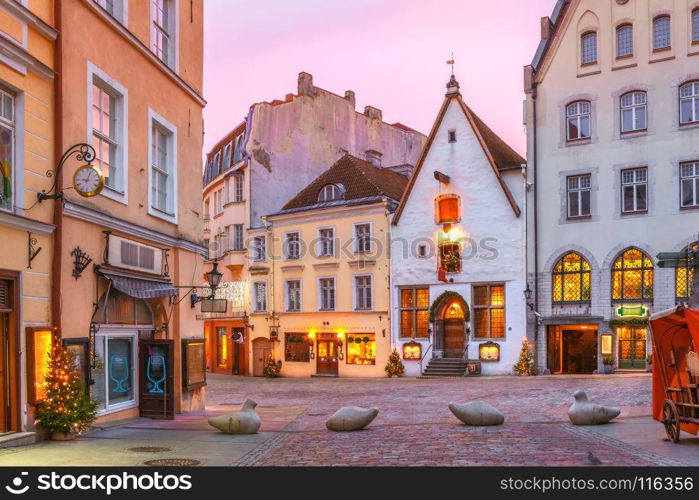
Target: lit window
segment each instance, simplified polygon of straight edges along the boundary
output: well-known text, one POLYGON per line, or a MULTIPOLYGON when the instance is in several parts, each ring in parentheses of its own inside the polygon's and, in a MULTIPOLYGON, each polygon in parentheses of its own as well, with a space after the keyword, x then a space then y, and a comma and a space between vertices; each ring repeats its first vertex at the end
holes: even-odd
POLYGON ((579 101, 568 105, 566 109, 567 123, 567 139, 570 141, 585 139, 589 139, 591 135, 591 105, 589 101, 579 101))
POLYGON ((566 178, 567 192, 567 204, 568 218, 588 217, 591 213, 591 174, 586 175, 572 176, 566 178))
POLYGON ((298 232, 286 233, 286 259, 300 259, 300 248, 301 244, 300 239, 300 233, 298 232))
POLYGON ((695 81, 684 84, 680 88, 680 120, 681 124, 694 123, 699 122, 699 81, 695 81))
POLYGON ((257 262, 266 260, 266 240, 265 236, 255 236, 253 239, 253 260, 257 262))
POLYGON ((440 195, 436 200, 437 224, 454 223, 458 223, 460 220, 460 196, 453 194, 440 195))
POLYGON ((478 285, 473 287, 473 325, 475 338, 505 338, 505 289, 503 285, 478 285))
POLYGON ((621 171, 622 189, 622 213, 630 213, 643 212, 647 211, 647 191, 648 187, 647 172, 646 168, 635 168, 621 171))
POLYGON ((681 191, 681 207, 695 207, 699 206, 699 161, 680 163, 681 191))
POLYGON ((287 312, 297 312, 301 310, 301 284, 300 280, 289 280, 286 282, 287 302, 287 312))
MULTIPOLYGON (((694 266, 684 266, 675 268, 675 293, 677 301, 685 301, 691 296, 692 290, 692 283, 694 275, 694 266)), ((697 247, 695 244, 690 247, 683 250, 686 252, 691 252, 696 251, 697 247)))
POLYGON ((373 308, 372 285, 372 276, 355 276, 355 310, 370 310, 373 308))
POLYGON ((320 300, 319 309, 323 311, 331 311, 335 309, 335 278, 322 278, 319 280, 320 296, 320 300))
POLYGON ((400 290, 400 304, 401 324, 400 336, 403 338, 429 338, 429 288, 404 288, 400 290))
POLYGON ((621 96, 620 100, 621 116, 621 132, 623 133, 647 130, 647 96, 646 92, 638 91, 634 91, 621 96))
POLYGON ((651 260, 645 253, 638 249, 634 248, 629 248, 622 253, 615 261, 612 267, 612 299, 616 301, 633 300, 649 300, 653 298, 653 265, 651 260))
POLYGON ((318 197, 318 201, 322 202, 335 201, 344 199, 344 195, 345 191, 343 186, 338 184, 331 184, 325 186, 321 189, 318 197))
POLYGON ((439 245, 440 259, 440 268, 449 273, 457 273, 461 272, 461 249, 459 243, 450 243, 442 243, 439 245))
POLYGON ((375 334, 365 333, 355 333, 357 334, 352 334, 347 337, 347 364, 354 365, 374 365, 376 362, 376 349, 375 334))
POLYGON ((310 362, 310 352, 307 333, 285 333, 285 361, 298 362, 310 362))
POLYGON ((265 312, 267 309, 267 286, 266 282, 253 282, 253 306, 255 312, 265 312))
POLYGON ((228 362, 228 338, 227 331, 226 327, 216 327, 217 353, 217 365, 225 367, 228 362))
POLYGON ((319 256, 333 256, 335 252, 334 251, 335 240, 334 235, 334 230, 330 228, 319 229, 319 256))
POLYGON ((355 230, 355 253, 367 253, 371 252, 372 245, 371 238, 371 224, 358 224, 354 226, 355 230))
POLYGON ((15 127, 14 98, 9 94, 0 90, 0 209, 13 210, 14 176, 15 160, 14 141, 15 127))
POLYGON ((562 257, 555 266, 553 272, 553 303, 570 303, 589 302, 591 299, 591 269, 589 263, 579 254, 575 252, 570 252, 562 257))
POLYGON ((663 16, 656 18, 653 22, 653 46, 654 50, 662 50, 671 47, 671 20, 669 16, 663 16))
POLYGON ((617 28, 617 57, 627 57, 633 55, 633 29, 632 25, 624 25, 617 28))
POLYGON ((582 65, 597 63, 597 34, 594 32, 584 34, 581 38, 582 58, 582 65))

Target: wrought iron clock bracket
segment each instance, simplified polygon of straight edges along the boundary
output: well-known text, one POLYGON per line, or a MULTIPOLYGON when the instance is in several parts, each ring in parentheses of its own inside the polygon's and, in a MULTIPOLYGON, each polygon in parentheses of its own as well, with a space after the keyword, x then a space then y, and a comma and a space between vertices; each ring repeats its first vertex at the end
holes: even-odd
POLYGON ((39 203, 45 200, 51 199, 55 200, 59 199, 63 199, 63 191, 59 191, 58 182, 60 174, 64 164, 71 156, 75 156, 75 159, 80 162, 85 161, 90 166, 95 159, 96 153, 93 147, 86 143, 79 143, 72 146, 65 151, 57 165, 55 170, 48 170, 45 174, 47 178, 54 178, 52 187, 48 192, 44 190, 36 195, 39 203))

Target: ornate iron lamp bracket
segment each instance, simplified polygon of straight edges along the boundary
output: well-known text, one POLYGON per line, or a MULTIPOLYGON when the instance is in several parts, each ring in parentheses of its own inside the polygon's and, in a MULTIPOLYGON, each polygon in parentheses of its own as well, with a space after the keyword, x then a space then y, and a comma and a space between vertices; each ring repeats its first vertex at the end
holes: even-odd
POLYGON ((48 170, 45 174, 47 178, 53 178, 54 180, 52 187, 48 192, 43 189, 41 193, 37 193, 38 203, 48 199, 63 199, 63 191, 59 191, 58 182, 60 173, 64 164, 71 156, 75 156, 75 159, 80 162, 85 161, 90 166, 95 159, 96 153, 93 147, 86 143, 79 143, 72 146, 64 152, 55 170, 48 170))
POLYGON ((37 256, 42 249, 42 247, 35 248, 38 242, 31 232, 28 232, 28 264, 27 268, 32 270, 32 262, 37 256))
POLYGON ((83 251, 78 247, 71 251, 70 255, 74 257, 74 266, 72 274, 77 280, 85 269, 93 260, 83 251))

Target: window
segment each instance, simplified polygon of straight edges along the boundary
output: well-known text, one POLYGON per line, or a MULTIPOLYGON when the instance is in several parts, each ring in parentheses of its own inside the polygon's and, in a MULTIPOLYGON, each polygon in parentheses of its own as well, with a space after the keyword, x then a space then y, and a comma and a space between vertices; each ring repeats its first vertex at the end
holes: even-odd
POLYGON ((244 239, 243 224, 234 224, 233 227, 233 245, 232 250, 239 251, 244 249, 244 239))
POLYGON ((319 256, 334 256, 335 252, 334 229, 332 228, 324 228, 319 230, 319 250, 318 252, 319 256))
POLYGON ((255 236, 253 239, 253 260, 257 262, 266 260, 266 236, 255 236))
POLYGON ((589 139, 591 136, 591 103, 588 101, 579 101, 568 105, 566 109, 567 121, 567 137, 568 141, 573 141, 585 139, 589 139))
POLYGON ((442 243, 439 245, 440 257, 440 268, 449 273, 457 273, 461 272, 461 249, 459 243, 442 243))
POLYGON ((461 220, 460 217, 461 208, 460 203, 460 196, 453 194, 447 194, 441 195, 436 199, 437 224, 453 223, 457 223, 461 220))
POLYGON ((298 362, 310 362, 310 352, 308 340, 308 335, 305 333, 285 333, 285 361, 298 362))
POLYGON ((286 233, 286 259, 300 259, 300 248, 301 244, 300 239, 300 233, 298 232, 286 233))
POLYGON ((286 308, 287 312, 297 312, 301 311, 301 280, 287 280, 286 285, 287 306, 286 308))
POLYGON ((214 192, 214 203, 215 215, 219 215, 219 214, 223 213, 224 201, 224 193, 223 189, 219 189, 214 192))
POLYGON ((226 327, 216 327, 217 365, 226 367, 228 360, 228 338, 227 331, 226 327))
POLYGON ((699 161, 694 162, 680 163, 681 191, 681 207, 686 208, 699 206, 699 161))
POLYGON ((567 187, 567 213, 568 218, 590 217, 591 213, 591 174, 585 174, 587 175, 569 176, 566 181, 567 187))
POLYGON ((320 191, 318 199, 319 202, 324 202, 340 200, 344 199, 344 195, 345 191, 344 186, 337 184, 331 184, 323 187, 320 191))
POLYGON ((222 161, 222 171, 225 171, 229 169, 231 165, 231 155, 232 143, 228 143, 224 148, 223 156, 222 161))
POLYGON ((151 13, 152 26, 151 37, 151 49, 159 59, 169 66, 175 67, 175 26, 174 22, 176 18, 173 6, 173 0, 152 0, 151 13))
MULTIPOLYGON (((675 270, 675 295, 677 301, 685 301, 691 296, 692 290, 692 283, 694 275, 694 267, 690 265, 691 266, 677 267, 675 270)), ((697 250, 697 245, 695 243, 689 247, 684 249, 685 252, 693 252, 697 250)))
POLYGON ((692 42, 699 42, 699 7, 692 12, 692 42))
POLYGON ((419 244, 418 247, 417 251, 419 259, 420 258, 426 258, 427 256, 427 245, 425 244, 419 244))
POLYGON ((616 34, 617 36, 617 57, 619 58, 628 57, 633 55, 633 29, 632 25, 628 24, 626 25, 618 26, 616 34))
POLYGON ((335 309, 335 278, 319 278, 320 301, 319 308, 322 311, 331 311, 335 309))
POLYGON ((253 283, 253 307, 255 312, 265 312, 267 309, 267 286, 266 282, 259 281, 253 283))
POLYGON ((473 287, 473 306, 474 320, 473 325, 475 338, 505 338, 505 289, 504 285, 478 285, 473 287))
POLYGON ((242 160, 242 148, 244 136, 245 135, 241 134, 234 139, 233 162, 234 165, 242 160))
POLYGON ((630 248, 621 253, 612 266, 612 300, 617 301, 633 300, 632 301, 651 299, 653 298, 653 265, 651 260, 645 253, 638 249, 634 248, 630 248))
POLYGON ((355 230, 355 253, 367 253, 371 252, 371 225, 367 223, 362 224, 358 224, 354 226, 355 230))
POLYGON ((119 176, 116 160, 116 150, 118 146, 115 123, 116 117, 116 99, 99 86, 93 83, 92 115, 92 123, 93 131, 92 144, 96 152, 95 162, 102 172, 105 178, 105 185, 113 189, 117 189, 116 183, 119 176))
POLYGON ((355 310, 371 310, 373 306, 372 299, 372 277, 369 275, 365 276, 355 276, 355 310))
POLYGON ((653 22, 653 48, 655 51, 667 49, 671 47, 671 21, 670 16, 663 16, 656 18, 653 22))
POLYGON ((238 174, 233 176, 233 192, 232 201, 235 203, 239 203, 243 201, 244 176, 242 174, 238 174))
POLYGON ((221 172, 221 158, 220 151, 216 152, 213 159, 214 177, 218 176, 221 172))
POLYGON ((594 32, 590 32, 585 34, 581 37, 582 65, 593 64, 597 62, 597 34, 594 32))
POLYGON ((456 141, 456 131, 454 130, 449 130, 448 133, 448 142, 451 143, 455 143, 456 141))
POLYGON ((152 210, 148 212, 176 223, 177 219, 175 212, 177 205, 177 198, 176 141, 176 129, 160 117, 156 117, 154 113, 150 112, 151 116, 150 155, 150 197, 150 206, 152 210))
POLYGON ((699 81, 695 81, 684 84, 680 88, 680 123, 683 124, 699 122, 699 81))
POLYGON ((126 24, 125 13, 125 2, 129 0, 94 0, 98 5, 102 7, 105 11, 117 20, 123 24, 126 24))
POLYGON ((14 141, 15 135, 15 118, 14 97, 7 93, 0 90, 0 209, 13 210, 14 177, 15 161, 14 141))
POLYGON ((563 256, 556 264, 553 271, 553 303, 558 304, 588 302, 591 300, 591 269, 589 263, 579 254, 575 252, 570 252, 563 256))
POLYGON ((375 334, 367 333, 354 333, 347 336, 347 364, 352 365, 375 365, 376 361, 376 349, 375 334))
POLYGON ((400 296, 400 336, 404 338, 429 338, 429 288, 403 288, 399 290, 400 296))
MULTIPOLYGON (((137 405, 135 390, 137 386, 136 376, 137 344, 137 335, 115 335, 95 335, 94 352, 95 361, 91 373, 91 377, 94 382, 91 388, 92 397, 98 402, 98 413, 102 414, 137 405)), ((158 356, 161 365, 165 363, 167 356, 158 356)), ((155 359, 155 355, 151 354, 151 359, 155 359)))
POLYGON ((634 91, 622 95, 620 99, 621 119, 621 132, 624 133, 647 130, 647 96, 646 92, 640 91, 634 91))
POLYGON ((621 172, 622 182, 622 213, 634 213, 647 211, 647 168, 637 168, 635 169, 624 170, 621 172))

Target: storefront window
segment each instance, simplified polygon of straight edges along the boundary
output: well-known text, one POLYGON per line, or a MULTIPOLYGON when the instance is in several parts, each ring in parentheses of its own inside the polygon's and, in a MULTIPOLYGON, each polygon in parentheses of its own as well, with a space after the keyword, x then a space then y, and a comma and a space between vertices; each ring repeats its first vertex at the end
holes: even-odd
POLYGON ((135 335, 123 335, 98 335, 95 339, 95 355, 93 373, 94 384, 92 388, 93 397, 99 404, 100 410, 107 411, 115 407, 119 408, 128 403, 135 401, 135 368, 134 364, 136 339, 135 335))
POLYGON ((376 349, 375 334, 356 334, 347 336, 347 364, 362 365, 375 365, 376 349))
POLYGON ((30 330, 31 339, 31 345, 27 347, 32 348, 32 353, 31 358, 32 362, 34 391, 32 401, 38 401, 43 399, 46 393, 45 380, 48 370, 48 361, 52 346, 53 337, 51 330, 30 330))
POLYGON ((647 333, 645 327, 621 327, 617 329, 617 336, 619 344, 619 368, 634 369, 641 369, 645 368, 646 358, 646 339, 647 333))
POLYGON ((227 331, 225 327, 216 327, 217 349, 217 362, 218 366, 226 366, 228 359, 228 342, 227 331))
POLYGON ((285 338, 285 360, 293 362, 310 362, 310 352, 308 340, 308 335, 305 333, 286 333, 285 338))

